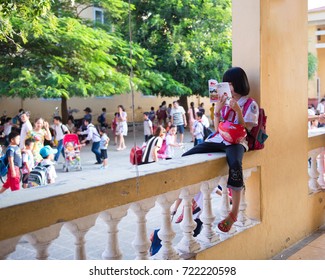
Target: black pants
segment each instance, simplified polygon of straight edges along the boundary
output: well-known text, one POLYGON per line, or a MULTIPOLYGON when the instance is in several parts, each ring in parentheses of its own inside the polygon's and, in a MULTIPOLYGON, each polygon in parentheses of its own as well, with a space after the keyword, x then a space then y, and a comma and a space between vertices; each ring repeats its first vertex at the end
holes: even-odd
POLYGON ((195 146, 191 149, 183 154, 182 156, 186 156, 194 154, 198 154, 216 152, 226 152, 226 156, 227 162, 229 167, 228 186, 238 190, 242 189, 244 186, 243 176, 242 165, 243 156, 245 151, 245 147, 242 144, 226 145, 223 143, 218 143, 204 142, 195 146))

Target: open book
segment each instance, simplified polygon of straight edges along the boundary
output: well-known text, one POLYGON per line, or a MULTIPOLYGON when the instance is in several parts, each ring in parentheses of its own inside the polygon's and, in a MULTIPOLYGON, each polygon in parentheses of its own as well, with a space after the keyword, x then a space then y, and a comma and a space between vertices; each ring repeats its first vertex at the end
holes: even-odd
POLYGON ((221 96, 225 95, 228 97, 228 101, 232 98, 231 91, 229 85, 229 83, 227 82, 218 83, 216 80, 211 79, 208 81, 209 93, 210 101, 211 103, 215 102, 219 100, 221 96))

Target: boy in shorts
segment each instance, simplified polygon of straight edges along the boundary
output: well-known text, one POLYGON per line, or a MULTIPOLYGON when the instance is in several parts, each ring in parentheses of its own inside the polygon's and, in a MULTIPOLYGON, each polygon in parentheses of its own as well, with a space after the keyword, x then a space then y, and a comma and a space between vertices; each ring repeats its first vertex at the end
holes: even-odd
POLYGON ((106 169, 107 167, 108 161, 107 148, 110 140, 108 136, 107 135, 107 130, 105 127, 101 127, 99 132, 101 137, 100 143, 100 147, 102 162, 102 167, 101 165, 100 169, 106 169))
POLYGON ((22 181, 23 185, 23 188, 27 188, 28 186, 28 181, 29 175, 32 170, 34 167, 34 157, 32 152, 34 145, 35 140, 31 138, 27 138, 25 141, 25 147, 22 153, 22 171, 23 177, 22 181))
POLYGON ((0 191, 0 193, 1 193, 5 192, 9 187, 12 191, 16 191, 20 189, 20 168, 22 164, 22 159, 21 150, 18 145, 19 145, 20 141, 20 136, 18 132, 14 131, 9 134, 8 138, 9 142, 9 146, 7 148, 6 154, 8 161, 9 166, 8 168, 7 179, 5 183, 3 185, 0 191))

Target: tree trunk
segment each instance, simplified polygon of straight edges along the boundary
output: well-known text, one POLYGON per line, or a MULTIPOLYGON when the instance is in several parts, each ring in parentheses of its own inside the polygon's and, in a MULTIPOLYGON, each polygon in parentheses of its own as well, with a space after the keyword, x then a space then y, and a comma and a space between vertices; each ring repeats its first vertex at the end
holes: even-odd
POLYGON ((188 120, 188 113, 187 115, 188 107, 188 100, 186 95, 181 95, 179 99, 179 105, 183 107, 186 113, 187 122, 189 123, 188 120))
POLYGON ((68 112, 67 99, 65 97, 61 97, 61 109, 62 119, 62 123, 66 124, 68 119, 68 112))

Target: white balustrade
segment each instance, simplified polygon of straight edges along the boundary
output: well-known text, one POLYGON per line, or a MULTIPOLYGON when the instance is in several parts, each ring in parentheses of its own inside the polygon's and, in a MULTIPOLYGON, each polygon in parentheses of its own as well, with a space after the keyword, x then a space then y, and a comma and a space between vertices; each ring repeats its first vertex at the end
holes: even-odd
POLYGON ((211 195, 217 187, 220 177, 209 181, 207 181, 202 183, 201 187, 201 191, 203 195, 203 209, 200 218, 203 224, 202 229, 200 233, 197 238, 201 243, 201 247, 204 248, 210 246, 214 243, 218 242, 220 239, 219 235, 214 231, 213 226, 216 217, 213 215, 212 206, 212 199, 211 195))
POLYGON ((178 254, 172 245, 173 240, 176 235, 172 228, 171 221, 170 209, 173 204, 178 197, 180 191, 175 191, 177 192, 172 192, 158 196, 157 202, 161 208, 162 222, 161 228, 158 232, 158 237, 160 238, 162 246, 157 254, 153 256, 153 259, 160 259, 167 260, 176 259, 180 259, 178 254))
POLYGON ((182 189, 180 197, 183 201, 184 208, 183 211, 183 219, 180 225, 183 233, 183 237, 176 247, 179 252, 188 254, 197 252, 200 248, 200 244, 193 236, 193 232, 197 225, 193 219, 192 208, 192 201, 197 192, 199 192, 199 184, 195 187, 182 189), (195 193, 190 193, 194 191, 195 193))
POLYGON ((86 234, 89 230, 91 228, 95 225, 98 214, 93 214, 95 215, 92 215, 76 219, 66 223, 65 224, 64 226, 68 228, 68 230, 72 233, 75 238, 75 259, 78 260, 85 260, 87 259, 86 255, 85 246, 85 238, 84 238, 86 234))
POLYGON ((35 248, 36 252, 36 259, 40 260, 44 260, 48 259, 48 249, 52 242, 59 236, 63 223, 57 223, 59 224, 52 225, 48 227, 29 233, 22 237, 26 240, 35 248))
MULTIPOLYGON (((235 224, 237 231, 243 231, 245 227, 247 227, 251 225, 252 223, 251 219, 248 218, 246 214, 247 205, 245 193, 246 193, 246 187, 242 190, 241 194, 241 198, 239 207, 239 211, 237 219, 237 221, 235 224)), ((250 177, 252 172, 256 172, 257 170, 257 168, 252 168, 243 171, 244 182, 246 182, 249 177, 250 177)))
POLYGON ((152 197, 152 198, 144 200, 131 204, 130 208, 135 214, 137 218, 136 225, 136 232, 135 237, 132 243, 134 250, 135 248, 136 255, 136 259, 139 260, 147 260, 148 258, 148 252, 151 244, 149 239, 147 236, 147 228, 146 223, 147 221, 146 216, 150 209, 154 207, 155 203, 156 197, 152 197))
POLYGON ((308 155, 310 159, 310 168, 308 169, 309 179, 309 188, 311 192, 318 192, 320 189, 319 185, 317 181, 319 177, 319 174, 317 170, 317 157, 320 153, 320 149, 314 149, 316 150, 309 151, 308 155))
POLYGON ((5 260, 9 254, 10 254, 15 251, 17 244, 21 237, 22 236, 18 236, 18 237, 11 238, 6 240, 0 241, 0 260, 5 260))
POLYGON ((118 225, 122 218, 126 216, 129 205, 125 205, 118 207, 107 210, 100 213, 100 218, 107 224, 108 228, 108 238, 106 248, 102 255, 102 258, 106 260, 117 260, 122 259, 122 253, 120 249, 119 242, 118 234, 119 230, 118 229, 118 225))
POLYGON ((319 175, 317 181, 318 184, 321 189, 325 189, 325 180, 324 182, 325 171, 324 167, 325 153, 324 149, 322 149, 321 153, 318 155, 316 159, 317 163, 317 170, 319 175))
MULTIPOLYGON (((127 214, 129 209, 135 214, 134 225, 134 233, 129 239, 133 246, 136 260, 158 259, 167 260, 176 260, 182 258, 188 258, 196 253, 212 246, 251 226, 254 222, 246 216, 247 204, 244 189, 242 193, 237 221, 228 233, 223 233, 214 225, 227 217, 231 209, 229 194, 227 187, 228 176, 220 176, 210 180, 187 186, 178 190, 166 193, 160 195, 110 209, 91 215, 63 223, 57 224, 26 234, 22 237, 29 242, 37 250, 36 259, 48 259, 48 249, 51 244, 59 235, 63 225, 75 236, 75 258, 80 260, 87 259, 85 241, 86 234, 96 223, 99 215, 101 223, 107 225, 107 243, 103 245, 102 259, 111 260, 120 260, 123 256, 119 241, 119 230, 118 225, 127 214), (147 213, 154 207, 156 201, 160 208, 160 212, 156 217, 161 220, 158 235, 161 241, 161 248, 156 255, 149 257, 150 241, 148 237, 147 213), (178 198, 182 199, 183 207, 183 220, 179 226, 175 225, 178 236, 180 240, 177 245, 175 239, 176 235, 171 220, 171 207, 178 198), (199 235, 193 238, 193 232, 197 225, 193 219, 192 201, 194 196, 201 195, 201 203, 198 202, 201 212, 199 217, 202 222, 202 229, 199 235), (222 185, 222 195, 220 199, 220 205, 213 207, 212 193, 217 189, 218 185, 222 185), (218 216, 212 210, 219 207, 218 216)), ((20 236, 0 242, 0 259, 5 259, 16 249, 20 236)), ((318 176, 316 165, 320 174, 324 167, 321 161, 321 156, 317 158, 319 151, 313 151, 309 153, 312 160, 312 167, 310 171, 313 184, 318 185, 317 180, 318 176)), ((245 182, 257 168, 253 168, 243 171, 245 182)), ((324 164, 324 149, 322 156, 324 164)))

